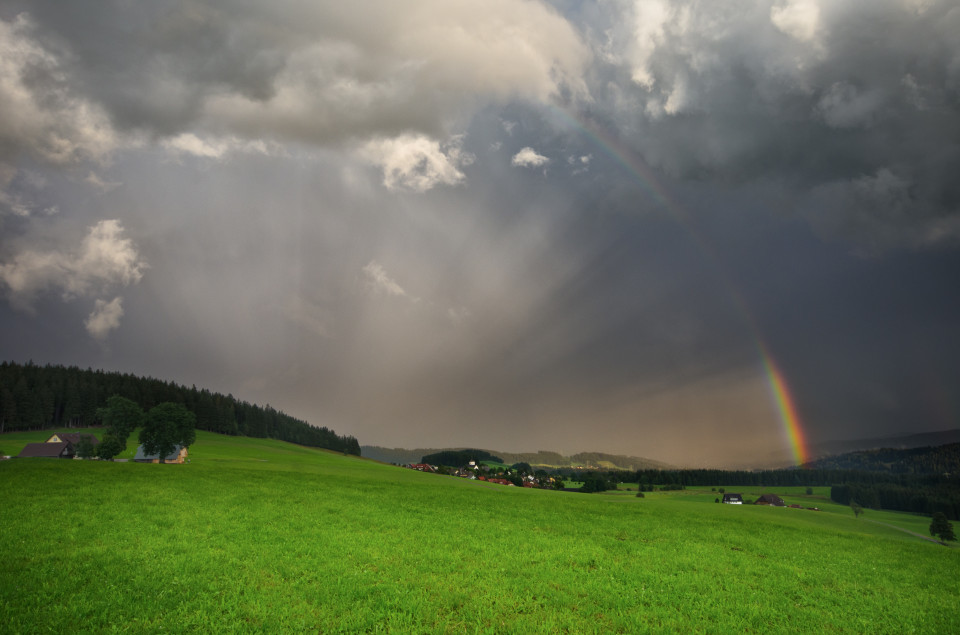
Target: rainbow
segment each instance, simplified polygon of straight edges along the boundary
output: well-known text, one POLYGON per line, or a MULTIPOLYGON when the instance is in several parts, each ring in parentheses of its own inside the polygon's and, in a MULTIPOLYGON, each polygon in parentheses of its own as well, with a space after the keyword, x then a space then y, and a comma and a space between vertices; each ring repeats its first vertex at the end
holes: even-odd
POLYGON ((658 179, 655 173, 638 154, 603 127, 597 125, 578 114, 569 112, 557 106, 550 106, 549 110, 561 124, 579 131, 588 138, 607 155, 627 170, 650 195, 660 205, 679 221, 702 250, 714 263, 721 279, 750 327, 775 409, 796 465, 801 466, 810 460, 810 453, 799 414, 785 377, 765 344, 756 320, 750 311, 747 303, 721 264, 721 259, 683 206, 658 179))
POLYGON ((786 432, 796 466, 801 466, 810 461, 810 453, 797 409, 787 383, 782 373, 762 342, 758 338, 757 343, 771 393, 781 421, 786 432))

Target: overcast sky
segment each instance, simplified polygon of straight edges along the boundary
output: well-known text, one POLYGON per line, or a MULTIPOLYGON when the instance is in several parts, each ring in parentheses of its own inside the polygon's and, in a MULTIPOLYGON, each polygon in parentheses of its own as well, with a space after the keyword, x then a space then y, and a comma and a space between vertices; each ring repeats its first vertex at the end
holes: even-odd
POLYGON ((637 455, 685 465, 741 465, 790 449, 760 355, 763 346, 785 378, 810 442, 957 428, 960 411, 960 8, 954 0, 527 1, 501 0, 228 1, 0 0, 0 358, 132 372, 231 394, 358 437, 362 444, 402 447, 476 446, 507 451, 597 451, 637 455))

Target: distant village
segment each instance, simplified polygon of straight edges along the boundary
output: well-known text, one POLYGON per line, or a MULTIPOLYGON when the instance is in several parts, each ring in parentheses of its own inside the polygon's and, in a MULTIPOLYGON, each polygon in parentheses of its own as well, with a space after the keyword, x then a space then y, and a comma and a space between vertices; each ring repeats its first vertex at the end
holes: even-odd
POLYGON ((563 481, 558 477, 552 477, 542 470, 530 474, 529 466, 524 469, 518 469, 496 466, 491 466, 482 462, 470 461, 458 469, 424 463, 413 463, 405 465, 406 468, 424 472, 447 475, 467 479, 508 486, 518 486, 528 488, 553 489, 563 489, 563 481))

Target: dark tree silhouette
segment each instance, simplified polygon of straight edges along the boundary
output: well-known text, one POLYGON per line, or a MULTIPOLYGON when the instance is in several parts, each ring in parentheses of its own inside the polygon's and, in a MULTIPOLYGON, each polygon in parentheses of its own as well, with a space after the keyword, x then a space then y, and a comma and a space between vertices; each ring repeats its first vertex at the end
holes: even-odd
POLYGON ((944 544, 948 541, 957 541, 952 525, 946 517, 944 513, 940 512, 935 512, 932 517, 932 521, 929 528, 931 536, 939 537, 940 541, 944 544))
POLYGON ((177 446, 187 447, 195 441, 196 435, 195 428, 196 416, 181 404, 166 402, 154 407, 147 413, 139 437, 145 455, 158 454, 162 464, 165 457, 173 452, 177 446))

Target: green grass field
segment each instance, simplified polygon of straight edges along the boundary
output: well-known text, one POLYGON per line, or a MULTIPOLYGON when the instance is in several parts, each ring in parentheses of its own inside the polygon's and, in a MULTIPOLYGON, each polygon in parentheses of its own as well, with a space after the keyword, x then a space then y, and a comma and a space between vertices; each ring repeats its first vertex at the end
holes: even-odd
MULTIPOLYGON (((460 633, 759 632, 960 633, 960 549, 943 547, 865 519, 899 520, 926 533, 927 519, 870 510, 862 519, 826 500, 824 488, 807 497, 801 489, 777 492, 789 502, 815 501, 824 512, 715 504, 710 490, 648 493, 641 499, 628 491, 592 495, 513 488, 422 473, 280 442, 227 437, 199 432, 188 465, 165 465, 34 459, 0 461, 0 553, 5 573, 0 578, 2 632, 107 632, 206 631, 460 633)), ((44 439, 50 433, 0 436, 0 452, 16 454, 24 442, 44 439)))

